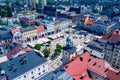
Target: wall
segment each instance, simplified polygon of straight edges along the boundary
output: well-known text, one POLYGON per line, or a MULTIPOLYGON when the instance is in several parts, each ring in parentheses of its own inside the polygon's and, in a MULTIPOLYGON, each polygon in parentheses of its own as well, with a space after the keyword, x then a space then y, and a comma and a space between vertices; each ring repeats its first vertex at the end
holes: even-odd
POLYGON ((33 80, 32 78, 34 75, 34 79, 40 78, 41 77, 48 73, 48 65, 49 64, 45 63, 41 65, 40 65, 29 71, 13 79, 14 80, 33 80), (44 71, 45 69, 45 73, 44 71), (26 76, 26 77, 25 78, 25 76, 26 76))

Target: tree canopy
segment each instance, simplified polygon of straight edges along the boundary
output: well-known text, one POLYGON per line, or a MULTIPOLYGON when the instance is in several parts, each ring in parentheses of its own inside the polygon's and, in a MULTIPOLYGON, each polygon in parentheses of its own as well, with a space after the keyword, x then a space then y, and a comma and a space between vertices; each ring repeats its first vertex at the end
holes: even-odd
POLYGON ((28 23, 24 23, 23 26, 24 28, 29 26, 29 24, 28 23))
POLYGON ((56 45, 56 49, 55 50, 59 53, 63 52, 62 51, 62 46, 60 45, 56 45))
POLYGON ((44 52, 43 52, 45 57, 47 58, 50 54, 50 50, 46 49, 45 48, 44 52))
POLYGON ((1 17, 12 17, 12 10, 9 4, 7 4, 3 6, 0 8, 0 13, 1 17))
POLYGON ((41 45, 40 44, 36 44, 35 47, 36 50, 40 50, 41 49, 41 45))
POLYGON ((17 21, 14 21, 13 24, 19 24, 17 25, 21 24, 17 21))

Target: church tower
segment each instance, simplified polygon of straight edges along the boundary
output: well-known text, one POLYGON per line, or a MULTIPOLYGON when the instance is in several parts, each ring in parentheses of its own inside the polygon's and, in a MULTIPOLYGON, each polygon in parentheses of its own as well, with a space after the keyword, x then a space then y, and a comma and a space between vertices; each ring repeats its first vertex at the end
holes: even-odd
POLYGON ((66 40, 66 46, 63 47, 63 51, 62 54, 63 52, 62 57, 63 65, 67 64, 68 63, 74 59, 75 56, 76 58, 76 48, 77 47, 73 46, 73 38, 70 36, 68 36, 66 40))

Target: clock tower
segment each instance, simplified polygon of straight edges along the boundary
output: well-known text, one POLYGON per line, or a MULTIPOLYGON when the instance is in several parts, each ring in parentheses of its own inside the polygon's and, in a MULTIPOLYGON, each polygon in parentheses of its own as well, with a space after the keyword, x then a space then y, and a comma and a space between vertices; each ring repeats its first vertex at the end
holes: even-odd
POLYGON ((66 40, 66 46, 63 47, 63 51, 62 54, 63 52, 62 57, 63 65, 67 64, 68 63, 73 60, 76 56, 76 48, 77 47, 73 46, 73 38, 70 36, 68 36, 66 40))

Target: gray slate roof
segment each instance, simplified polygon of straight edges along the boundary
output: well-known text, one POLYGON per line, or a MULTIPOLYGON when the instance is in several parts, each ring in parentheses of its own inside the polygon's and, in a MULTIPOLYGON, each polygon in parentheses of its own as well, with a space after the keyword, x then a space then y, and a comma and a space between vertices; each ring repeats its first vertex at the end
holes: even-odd
POLYGON ((16 77, 21 75, 22 74, 23 74, 32 69, 41 64, 45 63, 47 61, 35 52, 33 51, 32 51, 28 53, 26 53, 24 54, 12 59, 12 60, 5 62, 1 64, 0 63, 0 68, 5 71, 7 75, 9 80, 11 80, 16 77), (26 60, 26 64, 20 64, 23 62, 20 61, 23 55, 24 57, 25 55, 27 62, 26 60), (13 69, 11 70, 10 71, 10 67, 7 66, 9 65, 10 66, 13 65, 13 69), (15 72, 14 70, 17 68, 17 69, 15 72))
POLYGON ((21 28, 21 31, 23 32, 32 31, 30 30, 35 30, 37 28, 29 26, 26 28, 21 28))
POLYGON ((70 54, 75 52, 77 48, 73 46, 74 47, 69 47, 65 46, 64 48, 63 46, 63 50, 65 50, 70 53, 70 54))
POLYGON ((40 79, 41 80, 73 80, 71 76, 63 69, 65 68, 62 68, 58 69, 54 71, 49 73, 40 79))
POLYGON ((0 31, 0 41, 3 40, 12 39, 12 33, 11 35, 10 31, 0 31))

